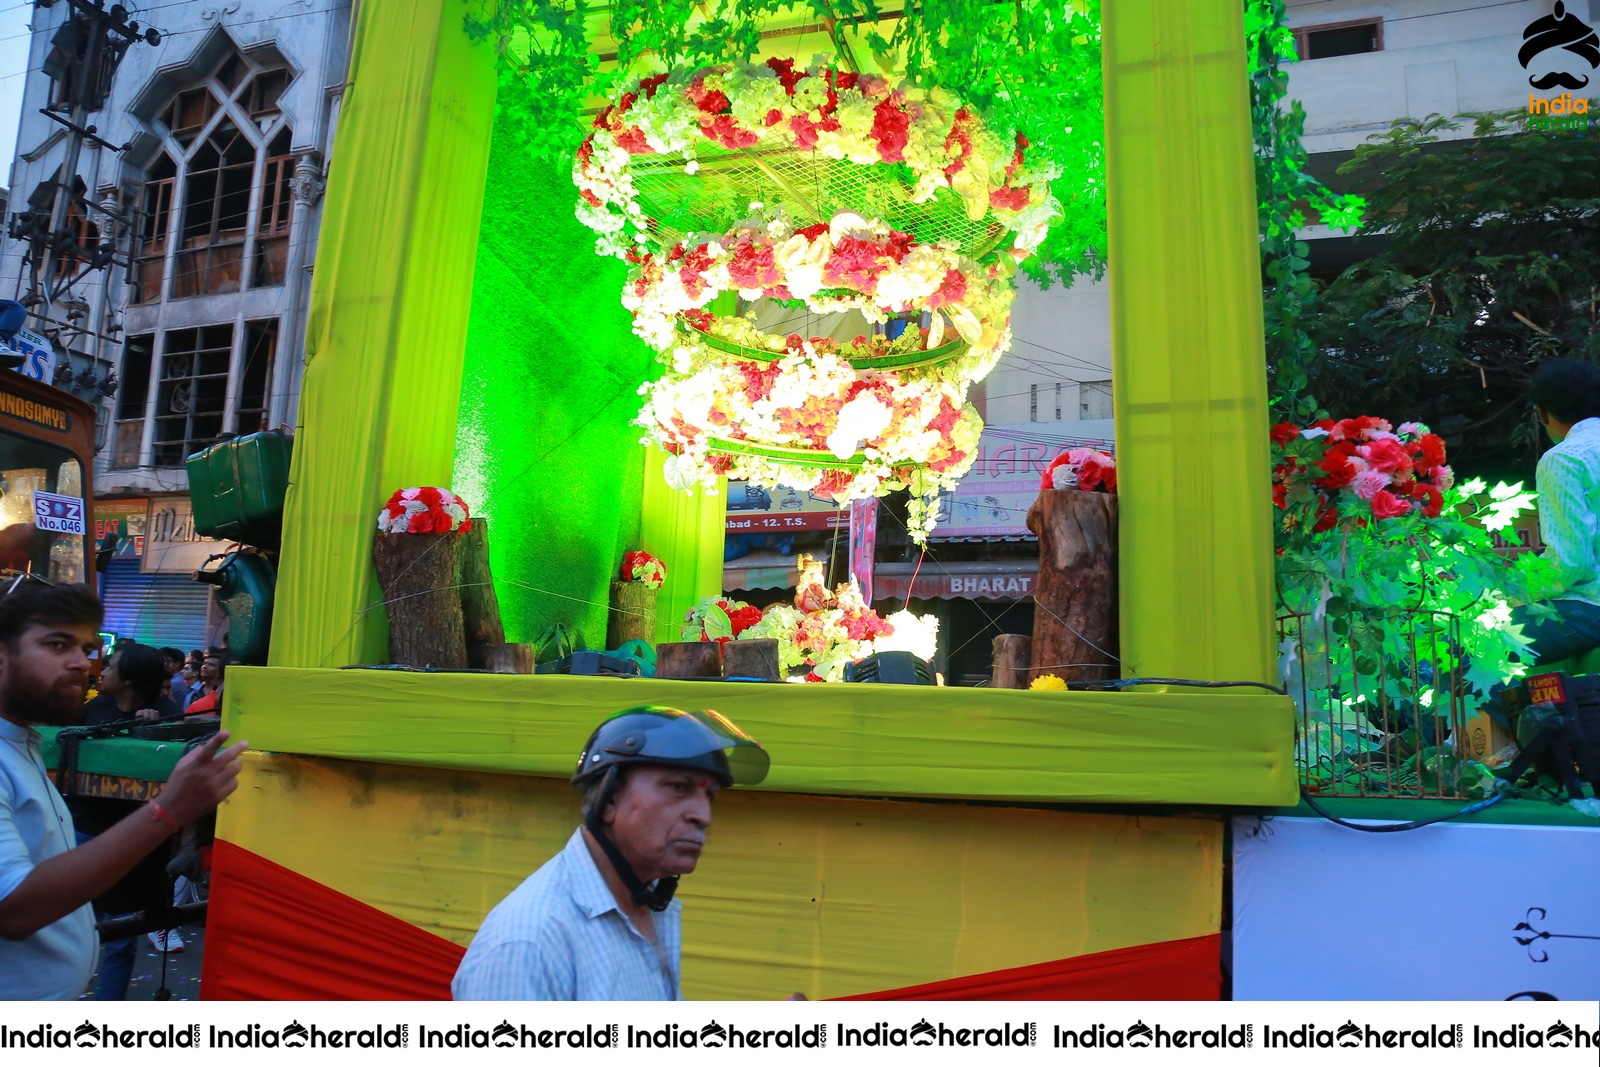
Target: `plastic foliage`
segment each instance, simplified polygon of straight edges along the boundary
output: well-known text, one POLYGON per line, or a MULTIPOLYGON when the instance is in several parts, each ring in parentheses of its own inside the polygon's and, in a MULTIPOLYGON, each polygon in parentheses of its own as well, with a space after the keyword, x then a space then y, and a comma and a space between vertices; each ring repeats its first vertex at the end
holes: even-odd
MULTIPOLYGON (((934 0, 918 5, 915 18, 881 12, 873 0, 709 0, 626 0, 600 8, 577 0, 504 0, 492 6, 469 2, 465 22, 470 35, 493 42, 501 55, 500 118, 535 154, 561 165, 569 164, 589 125, 581 112, 613 96, 624 82, 654 70, 757 60, 763 26, 804 22, 831 27, 831 51, 841 67, 884 77, 903 76, 920 87, 955 86, 978 112, 997 124, 1026 129, 1037 151, 1062 171, 1051 187, 1067 213, 1023 269, 1043 285, 1085 274, 1102 277, 1105 269, 1105 193, 1099 0, 997 4, 984 0, 934 0), (597 54, 615 47, 615 61, 602 63, 597 54)), ((797 60, 808 61, 820 43, 813 35, 799 40, 797 60)))
POLYGON ((1306 172, 1307 155, 1301 143, 1306 114, 1298 101, 1286 100, 1289 78, 1284 66, 1297 61, 1292 31, 1287 26, 1286 0, 1246 0, 1244 17, 1248 61, 1251 72, 1250 87, 1261 252, 1267 285, 1264 291, 1264 321, 1269 369, 1272 379, 1271 407, 1279 418, 1308 420, 1321 414, 1316 399, 1309 394, 1307 370, 1318 350, 1302 325, 1315 294, 1309 274, 1309 245, 1297 238, 1297 230, 1315 221, 1349 233, 1360 226, 1366 202, 1359 195, 1334 193, 1306 172))
POLYGON ((1446 695, 1433 691, 1437 682, 1461 670, 1467 689, 1480 695, 1527 672, 1517 657, 1529 643, 1512 614, 1513 605, 1534 605, 1553 590, 1551 565, 1531 552, 1513 557, 1498 550, 1492 535, 1509 527, 1535 500, 1520 484, 1489 486, 1479 478, 1456 486, 1444 465, 1442 445, 1421 447, 1428 428, 1410 423, 1394 435, 1381 420, 1360 419, 1334 425, 1371 424, 1353 453, 1345 450, 1351 440, 1314 427, 1291 434, 1282 426, 1274 433, 1276 580, 1280 615, 1295 618, 1280 647, 1282 673, 1295 695, 1309 694, 1311 718, 1324 724, 1300 742, 1312 763, 1349 746, 1362 750, 1377 740, 1360 727, 1329 725, 1329 708, 1367 703, 1427 708, 1446 695))

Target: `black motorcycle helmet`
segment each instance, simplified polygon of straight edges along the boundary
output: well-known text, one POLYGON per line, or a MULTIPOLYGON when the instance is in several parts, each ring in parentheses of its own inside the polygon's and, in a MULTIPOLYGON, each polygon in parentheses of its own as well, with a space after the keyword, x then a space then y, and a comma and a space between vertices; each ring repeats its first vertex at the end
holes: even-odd
POLYGON ((677 885, 677 876, 662 878, 645 885, 611 839, 603 816, 617 789, 619 768, 630 765, 663 765, 700 770, 715 776, 724 787, 756 784, 765 778, 771 763, 768 755, 762 747, 725 717, 712 710, 690 712, 663 706, 643 706, 623 710, 602 723, 592 734, 581 753, 571 783, 576 788, 586 790, 598 781, 605 781, 598 800, 586 814, 584 823, 637 903, 661 912, 669 905, 677 885))
POLYGON ((602 723, 591 735, 580 756, 572 780, 573 786, 584 790, 609 768, 632 764, 652 764, 678 766, 704 771, 717 777, 724 787, 757 784, 765 778, 771 763, 762 746, 714 709, 690 712, 663 706, 643 706, 623 710, 602 723))

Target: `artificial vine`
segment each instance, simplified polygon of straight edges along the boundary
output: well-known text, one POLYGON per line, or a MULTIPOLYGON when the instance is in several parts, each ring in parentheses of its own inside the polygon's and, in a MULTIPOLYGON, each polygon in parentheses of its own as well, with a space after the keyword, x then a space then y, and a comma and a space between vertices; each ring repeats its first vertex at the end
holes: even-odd
POLYGON ((1365 201, 1354 194, 1335 194, 1305 171, 1307 156, 1301 142, 1306 114, 1298 101, 1285 102, 1289 77, 1283 66, 1296 60, 1293 35, 1286 24, 1286 0, 1246 0, 1245 26, 1255 150, 1258 214, 1265 285, 1263 306, 1268 364, 1272 387, 1271 405, 1277 420, 1308 421, 1324 414, 1308 391, 1307 368, 1318 350, 1302 326, 1315 289, 1307 272, 1309 248, 1296 234, 1309 220, 1300 205, 1307 205, 1326 226, 1353 231, 1360 223, 1365 201))
POLYGON ((767 49, 791 39, 807 53, 793 57, 805 64, 812 58, 809 42, 826 41, 827 61, 848 68, 905 78, 918 84, 958 87, 964 100, 989 116, 1025 131, 1035 151, 1063 168, 1052 189, 1065 211, 1025 270, 1040 283, 1069 282, 1077 275, 1103 276, 1105 268, 1105 193, 1099 0, 1071 0, 1063 4, 997 4, 989 0, 921 0, 914 16, 885 21, 873 0, 622 0, 609 8, 610 22, 583 0, 503 0, 487 14, 469 14, 466 23, 470 35, 494 40, 502 57, 501 116, 536 155, 566 165, 587 131, 578 116, 610 99, 623 77, 655 69, 750 60, 764 44, 760 31, 782 19, 786 27, 809 17, 816 32, 767 40, 767 49), (603 25, 616 43, 615 57, 601 62, 596 36, 603 25))
MULTIPOLYGON (((494 41, 502 58, 501 118, 535 154, 565 167, 587 131, 579 116, 609 100, 621 79, 647 68, 750 60, 763 45, 762 29, 783 18, 786 27, 809 18, 817 33, 792 35, 796 42, 826 38, 832 63, 887 74, 897 71, 916 83, 957 86, 968 103, 1024 129, 1038 152, 1062 168, 1052 190, 1065 211, 1024 270, 1041 284, 1103 274, 1107 265, 1100 0, 998 4, 990 0, 922 0, 888 29, 874 0, 621 0, 605 9, 577 0, 502 0, 485 15, 476 10, 465 19, 469 34, 494 41), (601 32, 615 40, 615 54, 602 60, 601 32)), ((1306 245, 1294 235, 1308 221, 1301 204, 1335 228, 1352 228, 1360 221, 1361 198, 1334 194, 1307 174, 1300 140, 1305 116, 1298 102, 1284 103, 1288 77, 1282 66, 1296 58, 1284 0, 1244 0, 1263 266, 1268 282, 1264 303, 1274 409, 1280 418, 1310 418, 1318 406, 1306 391, 1306 369, 1316 350, 1300 323, 1311 296, 1306 245)))

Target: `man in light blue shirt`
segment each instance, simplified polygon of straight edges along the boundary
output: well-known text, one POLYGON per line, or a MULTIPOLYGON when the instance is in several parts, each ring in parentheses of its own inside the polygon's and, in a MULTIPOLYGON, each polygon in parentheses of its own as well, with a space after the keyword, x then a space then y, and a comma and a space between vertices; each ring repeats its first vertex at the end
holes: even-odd
POLYGON ((1536 477, 1541 537, 1547 547, 1543 555, 1554 564, 1560 586, 1547 604, 1556 610, 1556 617, 1532 620, 1521 611, 1515 617, 1531 640, 1535 662, 1546 663, 1578 655, 1600 646, 1600 367, 1585 361, 1564 359, 1542 362, 1528 389, 1539 421, 1554 444, 1539 460, 1536 477))
POLYGON ((105 892, 147 854, 187 823, 208 813, 235 788, 242 743, 219 752, 228 735, 222 731, 181 759, 158 796, 83 846, 73 847, 75 832, 69 811, 47 776, 35 725, 66 726, 82 720, 89 654, 98 647, 102 608, 94 594, 82 586, 57 587, 32 579, 19 579, 0 601, 0 1000, 77 999, 83 992, 94 966, 97 939, 91 901, 105 892))
POLYGON ((681 903, 672 899, 679 877, 694 870, 704 845, 714 798, 721 788, 759 783, 767 773, 770 760, 760 745, 715 711, 687 712, 665 707, 639 707, 621 712, 602 723, 585 746, 571 784, 584 791, 584 821, 559 853, 537 870, 490 912, 466 952, 451 986, 457 1000, 680 1000, 681 903))

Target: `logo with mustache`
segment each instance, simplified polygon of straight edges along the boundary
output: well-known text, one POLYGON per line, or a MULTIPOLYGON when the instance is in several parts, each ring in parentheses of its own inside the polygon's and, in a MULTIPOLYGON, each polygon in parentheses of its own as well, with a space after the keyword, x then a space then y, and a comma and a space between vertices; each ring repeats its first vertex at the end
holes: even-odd
MULTIPOLYGON (((1600 34, 1566 9, 1565 4, 1558 0, 1551 14, 1535 20, 1523 30, 1524 42, 1518 53, 1519 64, 1526 70, 1534 58, 1549 50, 1560 48, 1584 59, 1592 70, 1600 65, 1600 34)), ((1581 89, 1589 84, 1589 78, 1559 70, 1540 76, 1530 76, 1529 82, 1535 89, 1545 90, 1557 87, 1575 90, 1581 89)))

